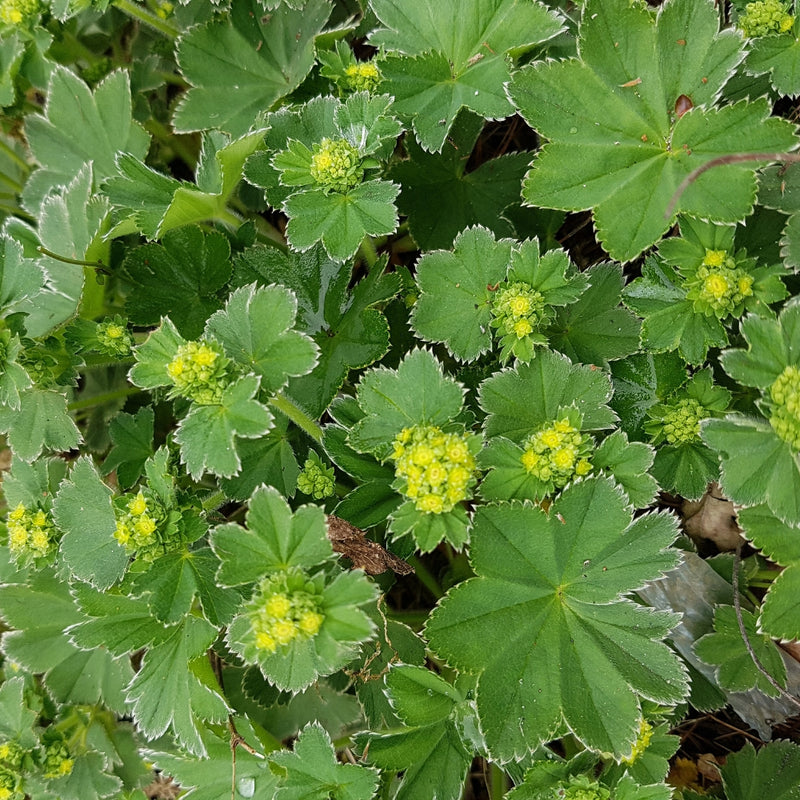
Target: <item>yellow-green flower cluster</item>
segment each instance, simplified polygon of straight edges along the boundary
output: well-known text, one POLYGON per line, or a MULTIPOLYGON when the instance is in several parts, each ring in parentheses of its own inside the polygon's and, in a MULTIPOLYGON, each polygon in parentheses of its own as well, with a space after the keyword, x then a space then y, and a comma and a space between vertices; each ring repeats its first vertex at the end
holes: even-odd
POLYGON ((593 442, 589 434, 584 434, 570 422, 568 416, 550 423, 546 423, 524 441, 521 462, 526 471, 544 483, 550 483, 556 488, 563 488, 575 477, 587 475, 592 471, 591 458, 593 442))
POLYGON ((470 447, 470 438, 468 434, 444 433, 439 427, 419 425, 404 429, 395 437, 391 457, 395 462, 395 475, 399 482, 397 487, 402 494, 413 501, 416 509, 424 513, 440 514, 449 512, 460 502, 469 498, 471 487, 475 481, 476 462, 470 447))
POLYGON ((334 494, 334 469, 321 463, 318 456, 306 459, 304 466, 297 479, 297 488, 303 493, 311 496, 317 500, 321 500, 334 494))
POLYGON ((158 523, 157 516, 141 490, 124 505, 125 511, 117 516, 116 528, 114 534, 116 540, 130 552, 152 547, 156 543, 158 523))
POLYGON ((56 739, 51 741, 46 745, 43 764, 43 776, 47 779, 61 778, 70 775, 74 766, 74 760, 71 755, 66 743, 63 739, 56 739))
POLYGON ((795 20, 794 16, 788 13, 786 5, 778 0, 757 0, 746 5, 744 13, 739 16, 738 25, 746 37, 758 37, 773 34, 782 34, 791 30, 795 20))
POLYGON ((256 648, 269 653, 273 653, 297 639, 311 639, 319 633, 325 618, 322 612, 321 597, 315 584, 299 569, 265 578, 248 606, 252 632, 256 648))
POLYGON ((542 320, 545 307, 543 295, 525 282, 518 281, 512 283, 501 289, 497 290, 493 298, 491 310, 493 318, 491 325, 498 329, 498 333, 501 337, 510 336, 522 339, 537 330, 542 320))
POLYGON ((700 440, 700 424, 702 420, 709 416, 705 408, 694 398, 683 398, 667 408, 662 417, 662 431, 667 442, 671 445, 688 444, 700 440))
POLYGON ((40 9, 39 0, 0 0, 0 22, 9 25, 17 25, 38 15, 40 9))
POLYGON ((364 173, 359 154, 357 149, 344 139, 333 140, 325 137, 322 142, 313 146, 310 169, 310 173, 315 182, 326 192, 333 191, 345 193, 361 183, 364 173))
POLYGON ((133 339, 124 322, 120 317, 105 320, 97 324, 96 337, 101 350, 116 357, 124 357, 130 354, 133 343, 133 339))
POLYGON ((800 450, 800 369, 796 366, 787 366, 778 377, 770 388, 770 397, 772 404, 770 419, 770 424, 780 438, 788 443, 796 450, 800 450))
POLYGON ((374 91, 380 82, 382 76, 377 66, 373 60, 368 62, 358 63, 348 65, 345 69, 346 88, 353 92, 360 91, 374 91))
POLYGON ((220 403, 225 389, 231 381, 228 372, 229 359, 224 356, 219 345, 213 341, 201 340, 188 342, 179 347, 176 354, 167 366, 167 372, 174 385, 174 393, 203 405, 214 405, 220 403))
POLYGON ((7 518, 8 542, 9 549, 15 557, 28 555, 37 558, 46 556, 55 548, 57 541, 57 531, 49 512, 36 508, 27 508, 23 503, 19 503, 13 510, 9 511, 7 518))
POLYGON ((610 800, 611 794, 609 789, 590 779, 583 774, 582 776, 572 777, 568 785, 563 785, 554 791, 553 796, 554 800, 610 800))
POLYGON ((648 721, 641 719, 639 731, 630 756, 623 758, 623 762, 630 765, 640 758, 649 745, 653 734, 653 729, 648 721))
POLYGON ((22 763, 23 758, 26 752, 16 741, 7 741, 0 744, 0 761, 5 766, 15 770, 19 769, 22 763))
POLYGON ((19 775, 12 770, 0 765, 0 800, 16 800, 23 795, 17 791, 20 783, 19 775))
POLYGON ((742 310, 744 300, 753 294, 753 278, 746 270, 736 267, 736 261, 725 251, 707 250, 704 259, 693 278, 688 281, 687 298, 693 301, 694 310, 707 316, 714 315, 720 319, 730 315, 738 315, 742 310))

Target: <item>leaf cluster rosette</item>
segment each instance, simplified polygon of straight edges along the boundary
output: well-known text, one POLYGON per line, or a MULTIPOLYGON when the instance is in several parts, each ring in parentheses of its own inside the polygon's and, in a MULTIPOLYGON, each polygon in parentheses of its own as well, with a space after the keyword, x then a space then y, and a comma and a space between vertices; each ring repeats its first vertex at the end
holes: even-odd
POLYGON ((357 402, 364 415, 352 425, 346 441, 357 451, 374 455, 381 462, 392 460, 396 477, 391 486, 405 498, 389 519, 389 529, 395 539, 410 535, 419 551, 430 552, 444 539, 460 550, 469 540, 470 517, 465 502, 471 498, 473 487, 477 479, 475 458, 481 444, 480 437, 468 432, 462 420, 464 389, 457 381, 443 374, 441 365, 429 351, 417 348, 406 356, 395 371, 382 367, 370 371, 362 377, 357 390, 357 402))
POLYGON ((221 562, 216 580, 223 586, 246 586, 251 592, 229 626, 226 638, 228 645, 248 663, 257 665, 266 679, 282 690, 300 691, 322 676, 332 674, 353 659, 360 645, 375 633, 374 623, 361 607, 375 599, 375 587, 360 570, 344 572, 334 562, 323 510, 317 506, 301 506, 294 513, 274 487, 260 487, 251 497, 246 517, 246 528, 232 523, 219 526, 211 533, 211 546, 221 562))
POLYGON ((516 244, 510 239, 496 240, 492 232, 481 226, 465 229, 456 237, 452 251, 438 251, 424 254, 417 264, 417 281, 420 293, 413 310, 411 322, 417 334, 427 341, 444 343, 452 355, 459 360, 472 362, 491 349, 493 337, 499 346, 501 363, 513 358, 529 362, 536 348, 548 347, 548 328, 555 320, 556 308, 575 302, 588 286, 587 276, 577 272, 564 251, 552 250, 540 256, 539 242, 535 239, 516 244))
POLYGON ((725 494, 736 503, 749 506, 764 502, 779 519, 790 524, 800 524, 800 301, 795 297, 786 304, 777 319, 750 315, 742 320, 741 332, 747 344, 747 349, 732 349, 722 352, 721 363, 727 374, 742 385, 756 387, 761 395, 755 404, 762 416, 753 416, 736 413, 704 422, 701 433, 703 440, 720 454, 722 464, 720 483, 725 494))
POLYGON ((267 202, 273 207, 282 209, 289 218, 286 234, 290 245, 294 250, 305 251, 320 241, 331 258, 344 261, 355 253, 364 237, 392 234, 397 225, 397 210, 394 202, 400 187, 374 176, 391 154, 403 126, 389 113, 392 100, 388 95, 371 95, 367 92, 357 92, 342 102, 332 97, 316 97, 296 110, 285 108, 268 116, 270 128, 265 139, 267 152, 250 157, 244 169, 249 182, 264 189, 267 202))
POLYGON ((729 332, 745 312, 768 316, 771 312, 768 306, 786 298, 788 293, 781 279, 788 271, 781 265, 757 266, 755 259, 747 257, 746 251, 736 249, 734 239, 736 229, 681 217, 680 226, 681 236, 666 239, 658 245, 659 259, 648 259, 643 268, 643 274, 625 287, 624 302, 644 318, 641 341, 651 352, 678 351, 691 364, 703 364, 710 348, 725 347, 729 342, 729 332))
POLYGON ((146 389, 169 388, 169 395, 192 401, 187 414, 181 419, 175 437, 180 447, 181 457, 191 475, 199 477, 206 471, 225 478, 239 474, 242 459, 237 451, 240 440, 261 437, 273 427, 273 415, 264 403, 284 386, 289 377, 309 373, 316 363, 319 348, 307 335, 294 329, 297 307, 294 293, 282 286, 258 287, 252 284, 233 291, 225 307, 207 319, 202 339, 190 342, 183 338, 169 318, 163 319, 160 326, 135 351, 136 362, 129 374, 132 383, 146 389))
POLYGON ((677 493, 688 499, 697 499, 705 492, 709 482, 717 480, 719 473, 719 456, 703 442, 700 436, 702 420, 723 416, 730 404, 731 396, 729 391, 713 384, 713 377, 710 369, 704 369, 692 376, 686 384, 659 403, 654 404, 648 409, 644 429, 657 449, 652 469, 653 474, 664 490, 677 493))
MULTIPOLYGON (((548 141, 537 156, 523 184, 523 198, 532 205, 571 210, 592 209, 599 239, 609 254, 622 262, 632 259, 654 243, 668 230, 676 217, 665 215, 674 193, 686 175, 713 158, 730 153, 779 152, 795 148, 797 141, 788 121, 770 118, 766 101, 743 101, 720 108, 711 107, 743 56, 741 37, 733 30, 719 32, 719 17, 711 1, 672 0, 657 11, 622 0, 593 0, 584 5, 578 43, 579 58, 557 61, 541 61, 525 67, 513 76, 508 92, 525 119, 548 141)), ((750 214, 756 190, 755 162, 723 166, 699 176, 679 198, 677 211, 730 224, 750 214)))
POLYGON ((656 481, 647 473, 654 456, 652 448, 642 442, 630 442, 622 431, 613 431, 597 446, 592 435, 613 428, 618 418, 607 404, 612 394, 611 381, 606 373, 585 365, 574 365, 563 355, 543 349, 528 363, 496 373, 481 384, 479 398, 480 406, 487 414, 484 426, 486 445, 479 458, 480 465, 488 471, 479 487, 480 495, 487 500, 524 500, 539 501, 562 489, 573 480, 586 475, 611 475, 638 507, 647 505, 656 493, 656 481))
POLYGON ((679 557, 669 546, 678 532, 672 516, 655 512, 634 520, 624 495, 609 479, 591 477, 565 489, 547 514, 539 507, 515 502, 483 506, 476 511, 470 553, 471 564, 476 576, 451 589, 427 621, 425 630, 431 649, 457 670, 480 675, 475 695, 481 727, 490 756, 502 762, 520 757, 542 743, 569 730, 589 748, 623 757, 631 754, 641 724, 640 696, 664 704, 680 703, 688 689, 685 670, 677 656, 661 641, 678 619, 673 615, 636 605, 625 596, 676 565, 679 557))

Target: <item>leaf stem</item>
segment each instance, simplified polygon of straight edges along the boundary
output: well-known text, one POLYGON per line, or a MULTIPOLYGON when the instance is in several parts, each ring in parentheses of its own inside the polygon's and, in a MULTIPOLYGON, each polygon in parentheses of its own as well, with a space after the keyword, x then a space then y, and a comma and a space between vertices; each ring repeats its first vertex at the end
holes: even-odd
POLYGON ((7 143, 3 137, 0 137, 0 151, 4 154, 20 168, 26 174, 30 172, 31 166, 7 143))
POLYGON ((73 412, 90 408, 104 404, 114 400, 128 397, 143 391, 137 387, 128 386, 121 389, 111 391, 74 401, 68 404, 68 410, 73 412))
POLYGON ((56 260, 64 263, 89 267, 100 270, 105 274, 110 274, 107 265, 99 261, 90 261, 79 259, 75 259, 55 253, 40 245, 36 248, 40 253, 56 260))
POLYGON ((502 800, 506 793, 507 784, 505 772, 494 762, 489 762, 489 768, 488 787, 491 800, 502 800))
POLYGON ((375 244, 370 236, 366 235, 360 244, 358 252, 360 256, 370 269, 372 268, 378 260, 378 253, 375 244))
POLYGON ((322 442, 323 434, 322 430, 317 421, 313 419, 296 404, 282 393, 280 393, 269 399, 269 404, 282 413, 291 421, 318 443, 322 442))
POLYGON ((173 40, 179 36, 180 31, 148 10, 129 0, 115 0, 113 4, 115 7, 137 20, 153 28, 163 35, 173 40))

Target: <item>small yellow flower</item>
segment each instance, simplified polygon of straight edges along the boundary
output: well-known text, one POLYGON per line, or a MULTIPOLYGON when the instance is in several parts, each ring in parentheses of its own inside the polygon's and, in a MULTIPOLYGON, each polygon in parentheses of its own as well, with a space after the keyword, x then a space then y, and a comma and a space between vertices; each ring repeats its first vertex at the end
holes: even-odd
POLYGON ((8 529, 9 537, 9 547, 12 552, 16 553, 24 549, 27 544, 28 536, 26 528, 20 525, 9 525, 8 529))
POLYGON ((287 616, 291 610, 291 602, 285 594, 276 594, 267 599, 264 608, 267 615, 274 618, 283 618, 287 616))
POLYGON ((294 621, 288 620, 280 620, 273 625, 271 629, 271 633, 275 640, 281 645, 286 645, 296 638, 298 633, 298 626, 294 621))
POLYGON ((419 510, 428 513, 441 514, 444 508, 444 502, 442 496, 431 493, 429 493, 419 498, 416 505, 419 510))
POLYGON ((17 507, 13 511, 9 512, 8 517, 9 520, 18 521, 22 519, 26 513, 26 509, 23 503, 19 503, 17 507))
POLYGON ((277 648, 277 643, 274 637, 265 631, 259 631, 256 635, 256 647, 259 649, 266 650, 273 653, 277 648))
POLYGON ((727 278, 723 275, 719 273, 712 273, 705 278, 703 289, 705 293, 718 300, 725 296, 731 288, 727 278))
POLYGON ((702 263, 710 267, 720 267, 724 265, 728 256, 727 250, 707 250, 702 263))
POLYGON ((148 537, 156 530, 156 523, 154 519, 147 515, 141 515, 135 522, 133 527, 136 534, 141 537, 148 537))
POLYGON ((146 499, 140 490, 135 497, 128 502, 127 506, 130 512, 135 516, 139 516, 143 514, 147 511, 147 504, 146 499))
POLYGON ((306 611, 299 617, 298 626, 302 632, 310 636, 316 635, 319 631, 323 622, 324 618, 321 614, 311 611, 306 611))

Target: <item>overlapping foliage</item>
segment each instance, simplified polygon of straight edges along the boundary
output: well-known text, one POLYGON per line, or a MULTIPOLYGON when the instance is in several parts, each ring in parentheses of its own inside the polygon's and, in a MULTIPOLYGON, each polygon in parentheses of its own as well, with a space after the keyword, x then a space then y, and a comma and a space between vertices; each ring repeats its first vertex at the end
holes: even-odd
MULTIPOLYGON (((143 800, 155 766, 192 798, 459 800, 474 758, 481 758, 492 800, 696 800, 698 787, 669 767, 680 741, 670 732, 693 706, 706 712, 730 702, 766 737, 763 703, 775 722, 796 711, 797 667, 775 643, 800 637, 800 172, 783 164, 800 143, 781 95, 797 94, 800 23, 781 0, 717 6, 708 0, 541 2, 533 0, 0 0, 0 214, 0 428, 8 448, 0 555, 0 800, 143 800), (737 551, 706 566, 668 508, 702 499, 713 483, 737 506, 737 551), (594 224, 596 256, 563 247, 582 221, 594 224)), ((796 796, 800 750, 788 741, 731 754, 717 784, 728 800, 796 796)))

